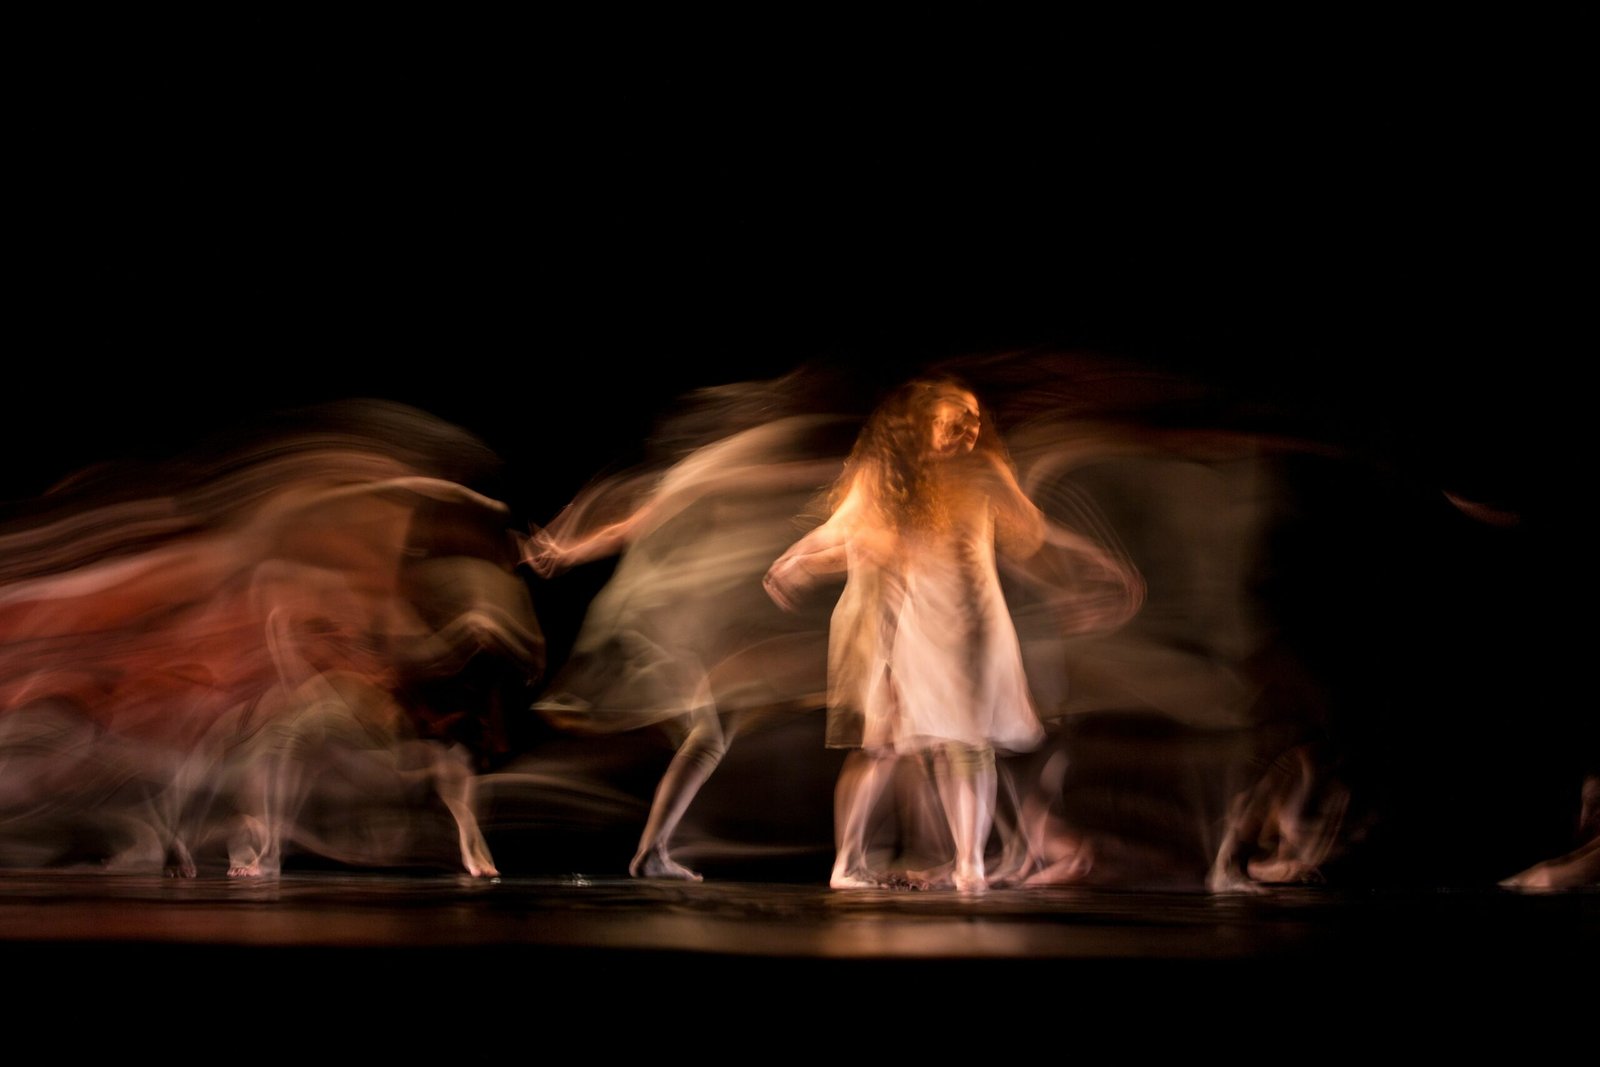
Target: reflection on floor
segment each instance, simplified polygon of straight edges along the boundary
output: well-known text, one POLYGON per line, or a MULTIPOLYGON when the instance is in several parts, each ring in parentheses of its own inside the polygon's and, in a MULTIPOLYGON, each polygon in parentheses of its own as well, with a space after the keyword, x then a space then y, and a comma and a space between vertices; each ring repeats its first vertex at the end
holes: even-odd
POLYGON ((625 1028, 643 1023, 721 1026, 726 1012, 738 1011, 814 1028, 843 1013, 870 1025, 932 1027, 918 1041, 935 1041, 944 1010, 974 1013, 992 1038, 1001 1013, 1015 1010, 1018 1027, 1095 1024, 1099 1012, 1147 1012, 1152 1031, 1123 1018, 1124 1036, 1171 1047, 1210 1039, 1166 1030, 1167 1025, 1215 1025, 1243 1040, 1379 1022, 1442 1026, 1460 1038, 1490 1018, 1538 1033, 1581 1003, 1600 938, 1600 892, 1357 892, 1306 888, 1243 895, 1070 889, 1003 890, 972 898, 945 891, 831 891, 808 885, 470 878, 438 874, 305 872, 262 881, 11 871, 0 877, 0 932, 12 976, 55 975, 50 986, 31 989, 44 1003, 64 988, 120 1015, 173 1007, 219 1034, 268 995, 276 1011, 354 1011, 353 1025, 384 1024, 386 1037, 406 1045, 410 1011, 495 1015, 498 1034, 520 1013, 580 1012, 591 1030, 610 1013, 625 1028))

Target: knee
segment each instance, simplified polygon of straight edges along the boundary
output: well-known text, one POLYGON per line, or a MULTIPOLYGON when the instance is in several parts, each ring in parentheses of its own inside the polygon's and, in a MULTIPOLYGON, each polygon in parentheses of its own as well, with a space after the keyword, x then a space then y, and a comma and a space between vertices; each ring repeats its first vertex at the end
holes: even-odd
POLYGON ((952 744, 946 747, 945 758, 952 771, 964 777, 975 777, 995 774, 996 765, 994 749, 988 746, 972 746, 960 744, 952 744))
POLYGON ((725 735, 719 730, 696 730, 690 734, 683 744, 680 750, 683 757, 714 766, 721 760, 726 753, 728 745, 725 735))

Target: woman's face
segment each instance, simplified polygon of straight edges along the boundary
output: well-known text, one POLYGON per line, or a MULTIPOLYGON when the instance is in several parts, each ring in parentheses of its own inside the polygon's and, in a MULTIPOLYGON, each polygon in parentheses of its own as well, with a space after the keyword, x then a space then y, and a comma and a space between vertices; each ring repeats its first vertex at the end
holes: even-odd
POLYGON ((932 413, 931 452, 938 457, 950 457, 971 453, 976 444, 980 428, 980 415, 976 399, 969 391, 953 391, 943 395, 935 402, 932 413))

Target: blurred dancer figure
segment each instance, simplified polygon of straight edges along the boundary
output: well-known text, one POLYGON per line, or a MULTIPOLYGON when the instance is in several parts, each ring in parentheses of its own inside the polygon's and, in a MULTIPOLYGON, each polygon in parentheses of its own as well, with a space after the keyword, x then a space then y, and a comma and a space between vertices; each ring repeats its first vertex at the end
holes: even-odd
POLYGON ((690 435, 670 464, 650 465, 590 487, 528 541, 523 558, 543 578, 610 555, 619 559, 605 586, 590 602, 570 656, 535 706, 554 726, 579 733, 606 734, 661 727, 674 736, 676 751, 655 791, 629 872, 634 877, 700 881, 701 875, 672 857, 673 836, 695 797, 722 760, 741 713, 820 708, 824 684, 823 623, 778 613, 761 592, 760 575, 794 535, 793 517, 839 470, 836 417, 775 412, 805 396, 791 381, 739 383, 702 392, 677 417, 676 441, 690 435))
POLYGON ((353 864, 390 865, 416 855, 431 806, 416 795, 430 789, 455 818, 460 864, 475 877, 497 873, 475 815, 472 746, 487 759, 495 753, 494 714, 504 697, 542 670, 545 642, 515 561, 507 507, 456 480, 485 472, 493 455, 455 428, 400 405, 349 403, 303 412, 304 428, 277 426, 151 468, 85 473, 35 505, 44 517, 0 527, 0 860, 42 866, 85 858, 122 870, 153 867, 192 877, 221 844, 233 877, 271 877, 293 849, 353 864))
POLYGON ((997 551, 1024 561, 1033 558, 1048 536, 1082 566, 1116 582, 1137 605, 1139 582, 1129 569, 1089 541, 1055 529, 1019 487, 1009 457, 971 390, 952 378, 915 379, 893 391, 868 419, 835 486, 830 517, 776 560, 765 575, 766 591, 779 606, 794 611, 798 594, 825 576, 846 574, 845 586, 833 613, 828 655, 829 746, 860 749, 845 760, 836 794, 837 855, 829 884, 838 889, 883 884, 866 862, 866 832, 875 804, 894 774, 897 756, 930 755, 955 854, 952 883, 961 892, 986 890, 985 853, 993 823, 997 776, 995 754, 1033 750, 1045 735, 1033 705, 1016 631, 998 578, 997 551))

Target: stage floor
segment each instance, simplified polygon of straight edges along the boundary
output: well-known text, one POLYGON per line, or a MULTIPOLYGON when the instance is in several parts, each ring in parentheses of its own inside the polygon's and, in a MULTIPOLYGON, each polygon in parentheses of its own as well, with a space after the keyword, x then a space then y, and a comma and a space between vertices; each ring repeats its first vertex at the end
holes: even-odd
POLYGON ((1017 1025, 1094 1025, 1099 1012, 1149 1011, 1154 1029, 1139 1039, 1170 1047, 1220 1038, 1163 1027, 1216 1023, 1242 1040, 1378 1022, 1444 1030, 1464 1042, 1487 1026, 1534 1038, 1580 1022, 1593 1009, 1593 965, 1600 942, 1600 891, 1362 891, 1296 887, 1249 895, 1064 888, 998 890, 974 898, 945 891, 884 890, 833 892, 822 886, 710 881, 698 884, 583 879, 471 879, 464 876, 315 871, 264 880, 180 879, 53 870, 5 872, 0 878, 0 936, 12 975, 50 976, 46 985, 24 985, 44 1006, 63 993, 133 1017, 152 1007, 174 1009, 218 1037, 238 1010, 348 1012, 405 1048, 413 1025, 442 1041, 458 1012, 504 1036, 511 1017, 615 1019, 616 1025, 724 1025, 729 1012, 795 1027, 793 1041, 817 1040, 841 1016, 930 1029, 925 1041, 965 1011, 999 1026, 1014 1011, 1017 1025))

